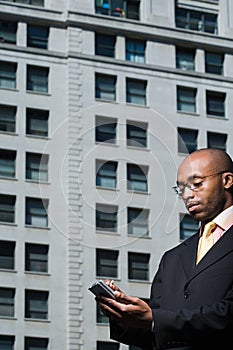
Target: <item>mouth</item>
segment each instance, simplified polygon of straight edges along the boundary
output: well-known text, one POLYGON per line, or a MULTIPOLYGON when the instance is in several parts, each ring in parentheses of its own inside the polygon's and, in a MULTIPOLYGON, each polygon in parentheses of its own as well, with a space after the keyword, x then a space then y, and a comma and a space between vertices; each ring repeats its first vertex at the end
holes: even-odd
POLYGON ((197 210, 200 204, 199 202, 191 202, 186 205, 187 210, 191 213, 197 210))

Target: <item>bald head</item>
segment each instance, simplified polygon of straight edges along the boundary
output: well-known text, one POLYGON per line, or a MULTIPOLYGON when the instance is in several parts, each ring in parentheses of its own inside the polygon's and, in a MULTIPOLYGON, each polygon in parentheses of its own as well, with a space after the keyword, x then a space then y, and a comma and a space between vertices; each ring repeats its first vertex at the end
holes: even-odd
POLYGON ((181 167, 182 169, 182 165, 189 166, 193 166, 191 165, 193 161, 197 161, 199 164, 200 168, 205 169, 207 166, 209 172, 210 171, 216 173, 214 172, 226 171, 233 172, 233 163, 231 157, 225 152, 221 150, 217 149, 211 149, 205 148, 207 149, 201 149, 194 152, 187 157, 185 159, 181 164, 179 171, 181 167))
POLYGON ((233 164, 230 156, 222 150, 216 149, 201 149, 194 152, 185 158, 178 169, 178 173, 177 184, 182 194, 182 197, 189 212, 196 220, 204 222, 215 217, 224 210, 232 205, 233 205, 233 164))

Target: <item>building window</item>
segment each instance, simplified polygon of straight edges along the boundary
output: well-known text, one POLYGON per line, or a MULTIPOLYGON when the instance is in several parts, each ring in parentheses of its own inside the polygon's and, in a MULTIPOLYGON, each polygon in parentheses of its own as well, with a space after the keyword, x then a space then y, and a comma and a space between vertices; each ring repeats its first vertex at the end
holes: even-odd
POLYGON ((101 99, 111 101, 115 101, 116 99, 116 76, 100 74, 96 74, 96 84, 95 95, 96 99, 101 99))
POLYGON ((225 103, 226 95, 227 94, 218 92, 212 91, 206 91, 206 103, 207 115, 212 115, 221 117, 225 117, 225 103))
POLYGON ((146 166, 139 166, 135 164, 127 164, 127 186, 128 190, 144 192, 147 192, 148 190, 147 178, 148 172, 148 167, 146 166))
POLYGON ((34 47, 39 48, 46 49, 48 48, 48 44, 49 28, 45 27, 30 25, 28 25, 27 32, 27 46, 30 47, 34 47))
POLYGON ((26 198, 26 225, 30 225, 34 226, 47 228, 48 226, 48 216, 47 212, 48 208, 48 200, 46 199, 32 198, 26 198))
POLYGON ((25 271, 36 272, 43 273, 47 273, 48 271, 48 255, 49 247, 48 245, 40 244, 36 244, 26 243, 25 250, 26 251, 25 256, 25 271))
POLYGON ((6 62, 0 61, 0 88, 12 89, 16 89, 16 77, 17 65, 16 63, 6 62))
POLYGON ((220 53, 217 53, 205 52, 205 72, 208 73, 214 74, 223 75, 223 74, 224 54, 220 53))
POLYGON ((98 231, 117 232, 117 218, 118 210, 117 206, 105 205, 97 204, 96 207, 96 230, 98 231))
POLYGON ((0 288, 0 316, 5 317, 14 317, 14 305, 15 293, 15 289, 11 288, 0 288))
POLYGON ((0 42, 5 43, 16 44, 16 43, 17 23, 15 22, 6 21, 0 20, 0 42))
POLYGON ((10 241, 6 241, 0 240, 0 269, 14 270, 15 251, 15 242, 10 241))
POLYGON ((147 123, 143 123, 131 121, 127 121, 127 131, 126 129, 127 137, 127 146, 131 146, 135 147, 146 148, 147 146, 147 133, 148 125, 147 123))
POLYGON ((201 12, 184 9, 178 8, 176 8, 176 26, 180 28, 190 29, 191 30, 204 32, 209 33, 216 34, 218 33, 217 16, 216 14, 205 13, 201 12))
POLYGON ((145 209, 133 208, 129 207, 127 212, 128 214, 128 233, 129 235, 144 236, 148 236, 149 232, 149 226, 148 222, 149 218, 149 210, 145 209))
POLYGON ((16 196, 6 195, 0 194, 0 211, 1 213, 0 222, 5 223, 14 223, 15 221, 15 208, 16 196))
POLYGON ((34 181, 38 181, 47 182, 48 180, 48 162, 49 158, 48 155, 44 154, 34 153, 26 153, 26 179, 29 179, 34 181))
POLYGON ((47 67, 43 67, 27 65, 27 91, 31 91, 41 93, 48 93, 48 84, 49 72, 49 68, 47 67))
POLYGON ((145 41, 134 39, 132 39, 126 38, 126 60, 139 63, 145 63, 145 50, 146 46, 145 41))
POLYGON ((112 143, 112 144, 116 143, 116 136, 117 120, 114 118, 96 117, 95 137, 96 142, 112 143))
POLYGON ((118 276, 118 256, 119 252, 114 250, 97 249, 96 252, 96 275, 100 277, 113 278, 117 278, 118 276))
POLYGON ((128 278, 131 280, 141 280, 148 281, 149 279, 149 264, 150 256, 149 254, 128 252, 128 278))
POLYGON ((104 324, 108 324, 109 322, 109 318, 103 314, 103 313, 100 308, 100 306, 97 302, 96 304, 96 317, 97 323, 104 324))
POLYGON ((139 105, 146 106, 146 92, 147 82, 143 80, 140 80, 127 78, 126 81, 126 99, 127 103, 130 103, 139 105))
POLYGON ((197 142, 198 130, 188 129, 182 128, 178 128, 178 152, 188 154, 186 153, 191 153, 197 150, 197 142))
POLYGON ((41 137, 48 137, 48 129, 49 111, 47 110, 42 110, 27 108, 26 113, 26 134, 41 137))
POLYGON ((184 70, 188 70, 193 71, 195 70, 195 50, 187 48, 177 47, 176 48, 176 68, 184 70))
POLYGON ((15 133, 16 114, 16 108, 15 106, 1 105, 0 106, 0 131, 5 132, 15 133))
POLYGON ((227 134, 224 134, 212 132, 207 132, 207 140, 208 148, 216 148, 221 150, 226 151, 227 147, 226 142, 227 144, 227 134))
POLYGON ((105 162, 101 160, 97 160, 99 161, 96 161, 96 186, 111 188, 116 188, 117 182, 117 162, 107 161, 105 162))
POLYGON ((115 57, 115 49, 116 37, 112 35, 109 35, 97 33, 95 35, 95 54, 109 57, 115 57))
POLYGON ((44 0, 2 0, 8 2, 13 2, 23 4, 27 4, 35 6, 44 6, 44 0))
POLYGON ((49 342, 47 338, 40 338, 30 337, 26 337, 25 340, 25 350, 47 350, 48 348, 48 342, 49 342))
POLYGON ((14 350, 14 346, 15 338, 14 336, 2 335, 0 335, 0 350, 14 350))
POLYGON ((49 292, 45 291, 25 290, 25 318, 42 319, 48 319, 48 302, 49 292))
POLYGON ((11 178, 15 178, 15 171, 16 151, 10 150, 0 149, 0 177, 11 178))
POLYGON ((198 222, 193 219, 189 214, 185 214, 184 216, 182 215, 180 215, 180 240, 185 240, 190 237, 198 231, 199 227, 199 226, 198 222))
POLYGON ((196 113, 196 97, 197 89, 184 87, 178 86, 177 89, 177 110, 183 112, 192 113, 196 113))
POLYGON ((96 13, 104 15, 117 17, 122 18, 126 17, 127 18, 135 20, 139 20, 140 16, 140 0, 126 0, 128 1, 122 0, 95 0, 96 8, 96 13))

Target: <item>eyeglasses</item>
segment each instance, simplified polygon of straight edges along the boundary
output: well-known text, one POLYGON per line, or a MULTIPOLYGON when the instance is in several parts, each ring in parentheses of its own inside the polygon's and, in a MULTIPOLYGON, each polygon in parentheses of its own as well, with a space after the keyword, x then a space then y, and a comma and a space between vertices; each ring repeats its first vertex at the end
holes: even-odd
POLYGON ((229 171, 225 170, 220 172, 205 176, 200 176, 192 177, 194 178, 190 181, 186 183, 180 183, 175 186, 172 187, 172 188, 179 197, 182 197, 186 188, 194 192, 199 190, 203 183, 207 178, 215 176, 228 172, 229 171))

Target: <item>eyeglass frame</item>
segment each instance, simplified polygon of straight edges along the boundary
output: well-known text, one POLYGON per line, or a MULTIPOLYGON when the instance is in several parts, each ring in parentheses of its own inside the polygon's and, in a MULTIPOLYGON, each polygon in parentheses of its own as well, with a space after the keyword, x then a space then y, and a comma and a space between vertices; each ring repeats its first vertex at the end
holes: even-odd
POLYGON ((185 182, 187 183, 182 184, 183 188, 182 190, 180 189, 178 184, 172 187, 172 188, 175 192, 180 198, 182 197, 186 188, 194 192, 199 190, 199 189, 202 185, 206 178, 208 178, 214 176, 220 175, 227 172, 231 172, 228 170, 223 170, 223 171, 216 173, 205 176, 193 176, 193 180, 197 179, 204 180, 194 185, 195 184, 190 184, 190 182, 185 182))

